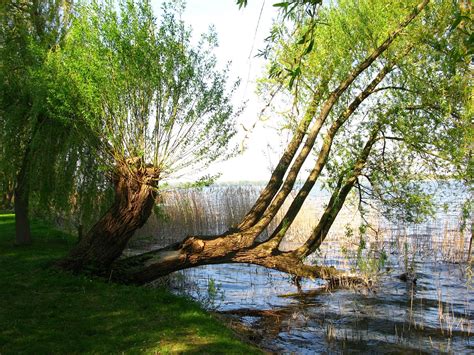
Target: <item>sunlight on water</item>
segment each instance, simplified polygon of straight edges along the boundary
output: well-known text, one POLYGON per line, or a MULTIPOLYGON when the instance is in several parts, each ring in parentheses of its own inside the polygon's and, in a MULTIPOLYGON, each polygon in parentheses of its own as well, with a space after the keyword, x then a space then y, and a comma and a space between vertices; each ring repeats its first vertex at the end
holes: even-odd
MULTIPOLYGON (((342 211, 322 247, 309 261, 357 271, 377 280, 372 290, 325 290, 324 282, 307 280, 303 284, 303 294, 298 295, 289 275, 257 266, 236 264, 203 266, 178 273, 166 281, 176 292, 188 294, 198 300, 207 308, 227 313, 253 329, 261 345, 275 351, 303 353, 352 351, 401 352, 474 352, 474 342, 472 334, 474 330, 472 274, 466 263, 469 240, 471 231, 469 222, 464 231, 460 231, 461 219, 460 203, 467 192, 459 184, 449 184, 433 192, 440 207, 433 218, 421 224, 404 224, 387 221, 374 210, 365 216, 374 227, 363 234, 365 248, 361 248, 359 228, 363 218, 351 204, 342 211), (254 312, 270 310, 264 314, 254 312)), ((261 185, 219 186, 197 190, 181 190, 169 192, 163 199, 160 210, 139 233, 130 248, 144 250, 182 239, 189 234, 219 234, 238 222, 258 196, 261 185)), ((322 190, 312 194, 286 237, 283 249, 291 249, 303 243, 321 214, 328 195, 322 190)), ((276 226, 275 222, 260 238, 264 237, 276 226)))

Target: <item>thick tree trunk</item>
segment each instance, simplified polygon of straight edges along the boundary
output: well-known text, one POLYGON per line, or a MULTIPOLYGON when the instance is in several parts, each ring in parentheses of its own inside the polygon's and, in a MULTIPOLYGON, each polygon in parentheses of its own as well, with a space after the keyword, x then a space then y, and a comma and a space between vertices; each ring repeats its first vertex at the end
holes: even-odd
POLYGON ((124 168, 116 175, 115 188, 115 201, 109 209, 70 252, 68 256, 58 262, 58 266, 64 269, 77 272, 88 268, 99 274, 107 271, 112 262, 120 257, 128 242, 136 230, 143 226, 151 214, 157 193, 155 188, 157 180, 157 176, 152 169, 140 169, 131 174, 124 168))
POLYGON ((209 239, 198 237, 188 237, 182 242, 157 250, 117 261, 112 265, 110 278, 116 282, 140 285, 150 282, 162 276, 168 275, 172 272, 202 265, 229 263, 245 263, 258 265, 284 272, 301 277, 326 279, 334 284, 346 281, 359 284, 366 282, 357 276, 344 273, 332 267, 306 265, 296 253, 290 252, 283 252, 266 248, 264 244, 238 250, 230 247, 237 245, 239 240, 243 240, 241 235, 237 233, 230 235, 223 235, 209 239))
POLYGON ((28 168, 28 159, 30 150, 28 144, 28 147, 23 158, 22 164, 18 173, 14 193, 14 202, 15 224, 15 244, 20 245, 27 245, 32 243, 28 211, 29 209, 29 193, 28 168))

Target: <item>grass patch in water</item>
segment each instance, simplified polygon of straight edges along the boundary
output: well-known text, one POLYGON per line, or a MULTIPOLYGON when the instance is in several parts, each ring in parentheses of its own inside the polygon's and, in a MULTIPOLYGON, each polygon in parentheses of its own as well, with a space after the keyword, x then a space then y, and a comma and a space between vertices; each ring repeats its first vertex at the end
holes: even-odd
POLYGON ((74 238, 39 222, 32 223, 33 244, 25 247, 14 246, 14 215, 0 215, 0 354, 17 353, 176 353, 260 353, 259 350, 236 339, 232 332, 190 300, 173 295, 165 290, 112 284, 88 277, 72 275, 51 270, 48 265, 65 254, 74 243, 74 238))

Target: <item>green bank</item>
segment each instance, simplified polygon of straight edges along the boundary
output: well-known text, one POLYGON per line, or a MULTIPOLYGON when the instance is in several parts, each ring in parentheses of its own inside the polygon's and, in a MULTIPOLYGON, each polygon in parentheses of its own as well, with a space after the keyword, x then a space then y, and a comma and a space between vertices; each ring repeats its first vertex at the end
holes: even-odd
POLYGON ((54 260, 64 255, 74 243, 74 238, 41 222, 34 222, 32 226, 33 244, 25 247, 14 246, 14 215, 0 215, 0 354, 19 353, 226 353, 259 353, 259 350, 238 340, 231 331, 192 301, 170 294, 167 290, 118 285, 82 276, 75 276, 55 271, 48 267, 54 260))

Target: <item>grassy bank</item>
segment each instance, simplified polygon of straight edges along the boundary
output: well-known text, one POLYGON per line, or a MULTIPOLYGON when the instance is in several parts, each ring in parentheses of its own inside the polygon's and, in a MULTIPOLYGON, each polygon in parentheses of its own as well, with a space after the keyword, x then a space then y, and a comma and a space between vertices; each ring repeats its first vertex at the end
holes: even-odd
POLYGON ((78 277, 53 271, 47 268, 48 263, 64 255, 73 242, 71 237, 40 223, 33 223, 32 230, 34 241, 29 247, 17 247, 13 245, 14 235, 14 215, 0 215, 0 354, 17 353, 140 353, 258 353, 258 350, 237 340, 230 331, 195 303, 161 290, 111 284, 85 277, 78 277))

